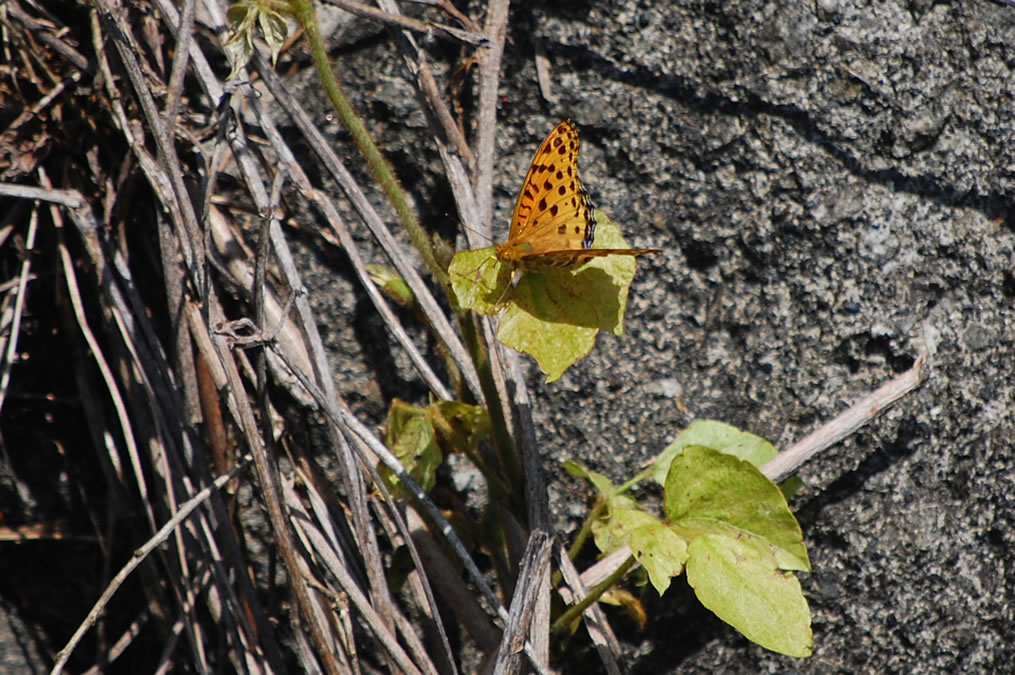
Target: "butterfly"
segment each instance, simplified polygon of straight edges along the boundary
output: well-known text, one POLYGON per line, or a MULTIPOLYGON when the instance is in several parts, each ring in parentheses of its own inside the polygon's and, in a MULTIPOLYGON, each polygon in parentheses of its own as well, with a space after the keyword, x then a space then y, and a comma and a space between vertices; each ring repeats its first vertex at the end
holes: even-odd
POLYGON ((541 144, 532 161, 517 199, 511 219, 508 240, 495 246, 496 259, 524 270, 536 271, 551 267, 573 267, 584 263, 595 257, 613 255, 633 255, 659 252, 661 249, 593 249, 596 228, 595 209, 578 175, 579 138, 577 130, 569 119, 558 123, 541 144))

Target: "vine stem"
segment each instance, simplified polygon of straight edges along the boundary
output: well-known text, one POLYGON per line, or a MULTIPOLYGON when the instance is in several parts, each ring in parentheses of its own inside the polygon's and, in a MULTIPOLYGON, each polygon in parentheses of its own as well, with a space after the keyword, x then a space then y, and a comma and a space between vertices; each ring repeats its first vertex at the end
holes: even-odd
MULTIPOLYGON (((448 275, 436 260, 432 246, 389 163, 379 149, 335 77, 311 0, 291 0, 289 5, 290 11, 302 27, 310 47, 312 57, 327 96, 342 123, 349 132, 368 165, 405 227, 426 268, 444 288, 449 288, 448 275)), ((452 303, 454 295, 449 293, 452 303)))

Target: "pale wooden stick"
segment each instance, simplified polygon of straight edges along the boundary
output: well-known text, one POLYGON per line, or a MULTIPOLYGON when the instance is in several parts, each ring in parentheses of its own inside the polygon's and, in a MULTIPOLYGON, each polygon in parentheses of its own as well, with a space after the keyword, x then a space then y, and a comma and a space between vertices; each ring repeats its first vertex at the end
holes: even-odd
MULTIPOLYGON (((597 603, 593 603, 583 611, 586 628, 609 675, 620 675, 622 671, 619 664, 621 649, 619 643, 602 609, 597 603)), ((561 589, 561 596, 572 605, 579 602, 588 595, 587 587, 577 571, 563 546, 558 545, 559 568, 570 591, 565 595, 565 589, 561 589)), ((626 560, 626 556, 618 559, 617 567, 626 560)))
POLYGON ((398 13, 385 11, 351 0, 326 0, 331 4, 351 13, 392 27, 407 30, 426 35, 431 34, 462 42, 474 46, 487 46, 489 42, 488 38, 481 33, 455 28, 451 26, 411 18, 398 13))
POLYGON ((762 467, 762 472, 774 482, 780 482, 815 455, 850 436, 904 396, 918 387, 926 380, 928 368, 926 355, 920 355, 910 369, 889 381, 838 416, 792 445, 762 467))

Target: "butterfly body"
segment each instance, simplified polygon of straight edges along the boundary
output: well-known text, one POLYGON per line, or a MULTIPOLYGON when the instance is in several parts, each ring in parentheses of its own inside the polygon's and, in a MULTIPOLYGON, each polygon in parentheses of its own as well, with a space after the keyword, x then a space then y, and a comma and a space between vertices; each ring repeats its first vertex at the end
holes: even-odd
POLYGON ((495 250, 496 257, 502 262, 512 264, 524 270, 536 272, 555 267, 574 267, 585 263, 597 257, 612 255, 633 255, 659 252, 659 249, 587 249, 583 248, 571 249, 537 251, 525 243, 516 243, 506 242, 497 246, 495 250))
POLYGON ((525 178, 514 208, 507 241, 495 246, 497 260, 528 271, 537 271, 553 267, 574 267, 594 258, 609 255, 632 255, 657 252, 657 249, 594 249, 596 222, 592 203, 578 175, 579 136, 570 120, 563 120, 551 131, 538 149, 525 178))

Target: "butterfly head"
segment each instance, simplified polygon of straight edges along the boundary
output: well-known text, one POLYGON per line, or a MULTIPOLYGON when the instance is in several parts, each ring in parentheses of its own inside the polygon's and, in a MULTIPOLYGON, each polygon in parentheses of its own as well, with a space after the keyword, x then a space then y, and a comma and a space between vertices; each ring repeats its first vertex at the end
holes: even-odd
POLYGON ((495 250, 496 258, 503 263, 514 264, 518 264, 524 257, 533 255, 534 249, 531 243, 524 241, 509 241, 496 245, 495 250))

